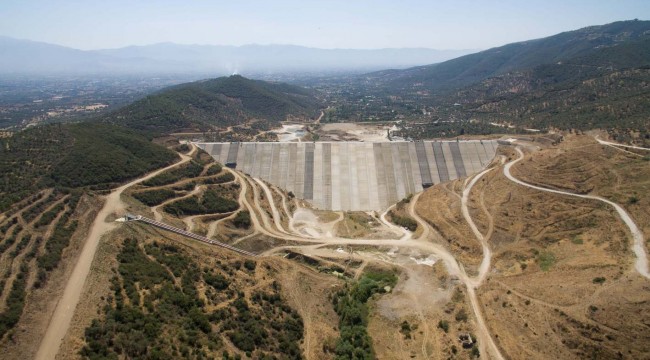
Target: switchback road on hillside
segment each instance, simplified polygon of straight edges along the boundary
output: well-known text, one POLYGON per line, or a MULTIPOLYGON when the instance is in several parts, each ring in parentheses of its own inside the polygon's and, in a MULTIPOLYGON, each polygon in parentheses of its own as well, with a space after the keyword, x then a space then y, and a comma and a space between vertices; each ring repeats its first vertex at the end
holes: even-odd
POLYGON ((551 189, 533 185, 520 180, 516 178, 511 174, 510 170, 512 166, 524 158, 524 154, 518 146, 515 150, 519 153, 519 158, 506 164, 504 168, 504 175, 510 180, 520 185, 541 191, 549 192, 557 194, 601 201, 613 207, 631 232, 633 239, 632 249, 636 257, 635 268, 641 276, 650 279, 650 273, 648 270, 648 262, 646 250, 644 244, 644 235, 630 216, 621 206, 611 201, 601 197, 592 195, 586 195, 576 194, 569 192, 551 189))

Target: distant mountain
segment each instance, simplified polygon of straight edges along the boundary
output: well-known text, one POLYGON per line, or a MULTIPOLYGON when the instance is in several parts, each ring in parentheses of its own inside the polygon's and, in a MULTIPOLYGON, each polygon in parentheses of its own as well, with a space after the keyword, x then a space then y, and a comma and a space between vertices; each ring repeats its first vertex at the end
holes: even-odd
POLYGON ((133 46, 117 49, 89 51, 83 51, 46 43, 0 37, 0 73, 174 73, 207 73, 219 75, 229 75, 235 73, 255 74, 339 71, 369 71, 390 68, 401 68, 443 61, 472 52, 472 50, 440 50, 417 48, 366 50, 346 49, 321 49, 287 45, 257 45, 235 46, 185 45, 165 43, 143 46, 133 46))
POLYGON ((201 81, 175 86, 149 96, 106 116, 103 120, 143 131, 155 135, 186 130, 204 130, 216 126, 222 127, 242 124, 248 120, 255 119, 277 122, 290 118, 307 118, 316 116, 321 103, 316 97, 314 92, 297 86, 280 83, 273 83, 248 79, 238 75, 201 81))
POLYGON ((135 59, 140 58, 172 63, 182 66, 193 66, 197 68, 212 71, 226 71, 230 73, 316 71, 331 70, 356 70, 400 68, 443 61, 473 52, 472 50, 440 50, 421 48, 403 48, 363 50, 359 49, 322 49, 288 45, 252 45, 238 46, 181 45, 170 43, 163 43, 145 46, 134 46, 117 49, 95 51, 99 54, 108 55, 122 59, 135 59))
POLYGON ((50 74, 69 73, 73 74, 86 73, 124 73, 162 71, 164 66, 152 60, 146 59, 120 59, 98 53, 79 50, 61 46, 25 40, 21 40, 5 37, 0 37, 0 74, 15 73, 42 74, 50 74))
POLYGON ((464 56, 437 64, 422 66, 401 70, 382 71, 366 75, 366 79, 380 83, 391 89, 405 89, 414 88, 431 90, 436 92, 453 89, 472 84, 488 78, 514 71, 526 70, 542 64, 552 64, 568 60, 587 57, 595 52, 605 48, 610 48, 612 53, 616 53, 618 45, 628 42, 650 38, 650 21, 634 21, 617 22, 600 26, 594 26, 562 33, 545 38, 515 43, 464 56))

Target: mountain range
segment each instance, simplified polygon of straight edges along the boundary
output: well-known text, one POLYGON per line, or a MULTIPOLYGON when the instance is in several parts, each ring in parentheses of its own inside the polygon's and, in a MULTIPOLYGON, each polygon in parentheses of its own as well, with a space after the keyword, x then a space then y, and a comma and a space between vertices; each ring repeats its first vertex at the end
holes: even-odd
POLYGON ((322 49, 290 45, 247 45, 243 46, 187 45, 164 43, 142 46, 132 46, 116 49, 94 50, 84 51, 47 43, 16 39, 7 37, 0 37, 0 73, 73 73, 113 73, 117 74, 130 73, 203 73, 213 75, 230 75, 236 73, 250 74, 347 71, 363 72, 391 68, 405 68, 413 66, 440 62, 473 52, 473 50, 440 50, 421 48, 353 49, 322 49))
MULTIPOLYGON (((625 49, 618 47, 631 42, 650 39, 650 21, 631 20, 584 28, 557 34, 549 37, 514 43, 463 56, 439 63, 398 70, 388 70, 371 73, 365 76, 366 80, 383 84, 392 89, 406 89, 415 87, 436 92, 457 89, 492 77, 529 69, 546 64, 560 64, 572 60, 579 62, 598 62, 597 66, 608 66, 613 61, 621 62, 626 59, 625 49), (601 54, 599 58, 591 58, 597 51, 601 54)), ((627 58, 628 65, 636 66, 643 57, 627 58)))

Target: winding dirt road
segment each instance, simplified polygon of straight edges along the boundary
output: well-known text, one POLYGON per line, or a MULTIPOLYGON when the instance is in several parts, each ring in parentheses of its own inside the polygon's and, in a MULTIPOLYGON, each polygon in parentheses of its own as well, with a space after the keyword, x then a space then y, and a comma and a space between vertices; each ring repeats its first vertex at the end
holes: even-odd
MULTIPOLYGON (((601 197, 592 195, 586 195, 576 194, 564 191, 545 188, 527 183, 516 178, 511 174, 510 170, 512 166, 524 158, 524 154, 518 146, 515 150, 519 153, 519 158, 510 162, 504 166, 504 175, 510 180, 520 185, 541 191, 570 196, 601 201, 613 207, 617 212, 620 217, 629 229, 633 238, 632 250, 636 256, 635 268, 640 275, 650 280, 650 273, 648 269, 648 262, 646 250, 644 244, 644 235, 630 216, 621 206, 611 201, 601 197)), ((602 141, 597 139, 600 143, 602 141)))
POLYGON ((479 230, 470 215, 468 207, 469 195, 473 187, 480 178, 493 169, 491 168, 485 170, 474 177, 466 186, 462 194, 461 203, 461 208, 463 216, 481 245, 483 253, 483 258, 479 268, 479 273, 477 277, 473 279, 474 287, 480 286, 489 272, 491 261, 491 251, 483 234, 479 230))
POLYGON ((101 238, 119 225, 115 222, 105 220, 112 214, 124 212, 128 206, 121 201, 121 195, 125 189, 151 178, 165 171, 187 162, 191 159, 191 155, 181 155, 181 161, 162 169, 158 170, 124 185, 112 191, 106 198, 104 205, 95 218, 83 247, 62 295, 57 304, 35 357, 38 360, 55 359, 62 341, 67 332, 80 297, 93 260, 101 238))

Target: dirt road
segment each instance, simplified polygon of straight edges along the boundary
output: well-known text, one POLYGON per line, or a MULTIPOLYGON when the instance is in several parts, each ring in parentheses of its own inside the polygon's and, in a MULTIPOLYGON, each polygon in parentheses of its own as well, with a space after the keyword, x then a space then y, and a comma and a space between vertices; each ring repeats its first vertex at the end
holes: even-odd
POLYGON ((483 234, 478 229, 470 215, 467 204, 469 200, 469 195, 473 187, 480 178, 493 169, 487 169, 474 177, 466 186, 462 194, 461 203, 461 207, 463 216, 482 246, 483 258, 479 268, 479 275, 473 280, 473 284, 476 288, 481 285, 489 271, 491 260, 491 251, 483 234))
POLYGON ((632 234, 633 240, 632 250, 636 256, 635 268, 639 274, 650 280, 650 273, 648 269, 648 262, 646 250, 644 244, 644 235, 626 211, 619 205, 607 199, 597 196, 576 194, 568 192, 545 188, 527 183, 516 178, 511 174, 510 169, 513 165, 523 159, 524 155, 520 148, 515 148, 519 154, 519 158, 505 165, 504 170, 504 175, 510 180, 520 185, 541 191, 576 197, 601 201, 606 203, 615 209, 632 234))
POLYGON ((602 140, 597 137, 596 136, 596 141, 601 144, 606 145, 618 147, 635 149, 640 150, 650 151, 650 148, 641 147, 637 146, 621 144, 602 140))
POLYGON ((190 156, 182 155, 182 160, 165 168, 161 169, 135 180, 112 191, 107 197, 104 205, 95 218, 78 260, 67 283, 62 296, 59 300, 50 320, 44 336, 41 342, 35 358, 39 360, 51 359, 55 358, 63 339, 67 332, 92 264, 93 259, 101 238, 117 226, 116 222, 110 222, 106 220, 110 215, 126 211, 126 205, 122 202, 120 197, 125 189, 155 176, 162 172, 191 160, 190 156))

